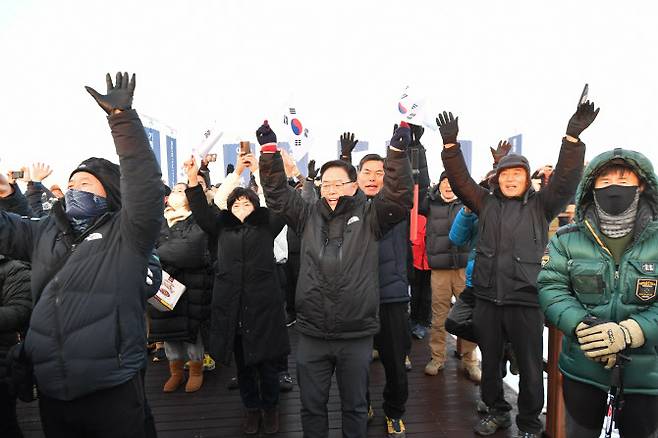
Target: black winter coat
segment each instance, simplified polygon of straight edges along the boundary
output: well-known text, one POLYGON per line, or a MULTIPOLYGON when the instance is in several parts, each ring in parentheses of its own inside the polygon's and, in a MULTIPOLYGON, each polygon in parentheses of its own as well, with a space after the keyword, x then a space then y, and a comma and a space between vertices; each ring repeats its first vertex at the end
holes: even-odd
POLYGON ((6 376, 6 356, 9 349, 18 342, 18 334, 26 329, 28 324, 32 305, 30 293, 30 267, 24 263, 6 258, 0 255, 0 380, 6 376))
POLYGON ((102 389, 115 387, 133 378, 144 367, 146 352, 145 305, 145 281, 148 263, 160 230, 163 207, 161 172, 137 114, 134 110, 128 110, 108 117, 120 163, 122 208, 118 211, 105 213, 79 237, 74 234, 60 202, 55 203, 48 217, 36 221, 0 211, 0 252, 14 258, 31 262, 31 289, 34 306, 25 343, 26 354, 32 360, 39 391, 56 400, 72 400, 102 389))
POLYGON ((405 219, 396 225, 379 240, 379 274, 380 302, 383 304, 387 303, 406 302, 410 301, 407 265, 409 240, 409 222, 405 219))
POLYGON ((213 282, 213 273, 208 240, 208 236, 197 223, 192 214, 187 219, 180 221, 169 227, 166 220, 163 224, 158 242, 156 246, 163 270, 187 287, 173 311, 163 312, 158 310, 152 306, 148 306, 148 310, 151 320, 150 341, 183 341, 194 343, 200 330, 205 345, 207 345, 213 282))
POLYGON ((406 218, 412 203, 412 184, 410 163, 405 153, 389 149, 385 167, 384 188, 373 200, 368 200, 362 191, 358 190, 354 196, 344 196, 339 199, 336 209, 332 211, 324 199, 311 203, 304 201, 301 195, 288 186, 280 153, 263 153, 260 157, 260 176, 268 207, 274 212, 283 216, 289 226, 297 232, 301 239, 301 263, 295 302, 297 320, 296 329, 309 336, 330 339, 358 338, 376 334, 379 330, 379 286, 378 275, 379 255, 378 240, 396 224, 406 218))
POLYGON ((226 364, 230 363, 236 335, 240 335, 246 365, 252 365, 268 360, 273 360, 289 354, 290 349, 285 320, 284 303, 273 252, 274 240, 285 224, 264 207, 258 208, 247 217, 243 223, 230 212, 214 210, 208 205, 200 185, 186 190, 190 208, 199 226, 217 241, 218 252, 211 308, 209 352, 212 357, 226 364))
POLYGON ((426 248, 428 263, 431 269, 458 269, 465 268, 467 263, 470 250, 469 245, 461 246, 457 246, 453 245, 449 238, 450 229, 458 212, 463 206, 462 202, 458 199, 448 203, 442 199, 437 185, 431 188, 426 201, 427 205, 426 248))
POLYGON ((496 183, 492 183, 492 190, 488 191, 480 186, 470 177, 459 145, 443 149, 442 158, 452 188, 462 202, 477 214, 479 219, 479 235, 472 281, 475 295, 479 298, 501 305, 513 304, 538 307, 537 278, 540 268, 540 262, 548 242, 548 225, 563 209, 574 194, 583 172, 585 146, 582 142, 571 143, 564 137, 555 171, 550 182, 539 193, 530 187, 522 198, 508 198, 502 195, 496 183))
POLYGON ((11 184, 14 191, 11 195, 0 199, 0 210, 17 214, 17 215, 31 217, 33 213, 29 206, 28 200, 22 192, 17 184, 11 184))

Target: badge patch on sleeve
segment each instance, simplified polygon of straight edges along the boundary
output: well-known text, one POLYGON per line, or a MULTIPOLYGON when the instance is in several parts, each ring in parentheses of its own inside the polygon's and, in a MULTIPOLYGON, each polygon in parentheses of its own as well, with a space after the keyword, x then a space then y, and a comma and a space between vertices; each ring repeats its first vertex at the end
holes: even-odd
POLYGON ((655 273, 655 268, 656 270, 655 264, 650 262, 645 262, 641 264, 641 266, 642 270, 646 273, 655 273))
POLYGON ((542 256, 541 263, 541 267, 544 267, 550 260, 550 256, 546 254, 542 256))
POLYGON ((658 286, 658 279, 642 278, 638 278, 636 286, 636 291, 635 293, 638 298, 643 301, 648 301, 656 297, 657 290, 658 286))

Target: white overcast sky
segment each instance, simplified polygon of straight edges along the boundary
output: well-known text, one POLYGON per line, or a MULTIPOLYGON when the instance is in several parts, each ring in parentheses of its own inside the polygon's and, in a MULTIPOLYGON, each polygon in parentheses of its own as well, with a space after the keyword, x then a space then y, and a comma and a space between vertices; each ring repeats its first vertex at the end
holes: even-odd
MULTIPOLYGON (((478 177, 490 167, 489 147, 502 138, 523 133, 523 148, 533 167, 555 161, 563 133, 585 82, 590 84, 590 97, 602 109, 596 122, 582 136, 588 147, 588 157, 617 145, 639 150, 656 160, 656 149, 658 16, 656 2, 557 1, 325 1, 73 1, 1 0, 0 5, 0 46, 3 52, 0 73, 0 167, 2 171, 35 161, 49 162, 57 171, 50 182, 64 183, 70 169, 89 155, 116 158, 104 114, 82 88, 88 84, 104 92, 104 73, 120 70, 137 73, 138 81, 133 107, 177 129, 180 149, 189 150, 200 142, 203 132, 214 120, 226 133, 224 140, 255 140, 254 132, 263 119, 278 120, 291 97, 315 137, 311 155, 320 161, 334 158, 339 132, 355 131, 358 138, 380 145, 390 136, 397 98, 407 83, 422 91, 432 112, 449 109, 460 116, 460 138, 474 141, 475 171, 478 177)), ((433 180, 441 173, 439 132, 427 132, 423 139, 428 151, 433 180)))

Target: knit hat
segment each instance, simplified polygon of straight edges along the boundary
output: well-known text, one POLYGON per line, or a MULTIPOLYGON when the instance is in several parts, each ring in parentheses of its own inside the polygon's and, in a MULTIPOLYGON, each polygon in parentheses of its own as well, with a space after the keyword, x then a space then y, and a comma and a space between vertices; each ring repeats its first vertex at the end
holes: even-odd
POLYGON ((447 172, 445 171, 444 171, 440 174, 439 183, 438 181, 439 185, 441 183, 443 179, 448 178, 447 172))
POLYGON ((69 179, 76 173, 81 172, 86 172, 91 174, 99 180, 105 191, 109 211, 115 211, 121 209, 120 184, 120 167, 106 159, 102 158, 91 157, 85 160, 70 174, 69 179))
POLYGON ((512 168, 516 168, 520 167, 525 169, 529 178, 530 174, 530 168, 528 160, 524 156, 515 154, 508 154, 501 159, 496 169, 496 176, 499 176, 502 170, 512 168))

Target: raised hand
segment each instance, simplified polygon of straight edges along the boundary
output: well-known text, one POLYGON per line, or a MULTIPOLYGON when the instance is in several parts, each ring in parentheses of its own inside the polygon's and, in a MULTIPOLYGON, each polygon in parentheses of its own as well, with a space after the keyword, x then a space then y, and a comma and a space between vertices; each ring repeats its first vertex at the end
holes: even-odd
POLYGON ((133 96, 136 83, 135 73, 130 80, 127 72, 123 73, 117 72, 116 77, 116 84, 112 84, 112 79, 109 73, 106 75, 107 91, 107 95, 102 95, 89 86, 85 86, 85 88, 98 104, 108 115, 125 110, 130 109, 132 104, 133 96))
POLYGON ((316 160, 310 160, 308 163, 308 168, 307 166, 308 174, 307 179, 310 181, 314 181, 318 175, 319 169, 315 167, 316 162, 314 161, 316 160))
POLYGON ((194 155, 191 155, 190 158, 183 163, 183 167, 187 175, 188 179, 188 186, 191 187, 198 185, 198 181, 197 177, 199 169, 195 159, 194 155))
POLYGON ((444 145, 451 145, 457 143, 458 127, 458 117, 455 118, 451 112, 444 111, 443 113, 438 115, 436 122, 443 140, 444 145))
POLYGON ((400 127, 395 130, 392 137, 390 141, 390 147, 397 149, 401 151, 405 151, 410 146, 411 142, 411 130, 408 124, 403 122, 400 127))
POLYGON ((261 126, 260 126, 256 132, 257 142, 262 146, 266 144, 272 143, 276 143, 277 141, 276 135, 271 128, 267 120, 265 120, 261 126))
POLYGON ((596 118, 599 112, 600 108, 595 108, 594 103, 588 100, 584 103, 580 104, 578 108, 569 121, 566 131, 566 135, 578 139, 582 132, 591 125, 591 124, 596 118))
POLYGON ((497 148, 489 147, 494 160, 494 166, 498 164, 502 158, 508 154, 513 145, 506 140, 502 140, 504 141, 499 141, 497 148))
POLYGON ((43 163, 36 163, 32 165, 31 173, 30 173, 32 181, 36 182, 40 182, 42 181, 52 174, 53 170, 47 165, 43 163))
POLYGON ((345 132, 340 136, 341 152, 341 157, 351 157, 351 155, 358 142, 355 138, 355 133, 345 132))

